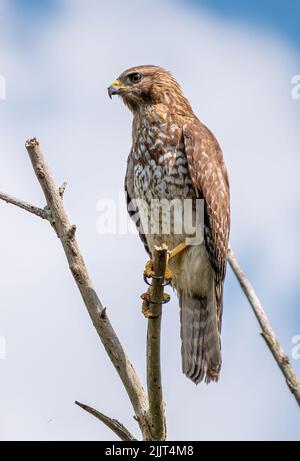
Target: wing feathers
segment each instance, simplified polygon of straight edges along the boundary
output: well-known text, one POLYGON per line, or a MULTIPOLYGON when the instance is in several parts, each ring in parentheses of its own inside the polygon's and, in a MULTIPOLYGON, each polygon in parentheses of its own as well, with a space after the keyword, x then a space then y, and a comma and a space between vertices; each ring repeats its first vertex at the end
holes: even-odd
POLYGON ((205 244, 214 273, 216 291, 216 295, 220 318, 221 318, 223 282, 225 277, 226 269, 228 246, 230 223, 230 197, 228 176, 221 149, 214 135, 196 118, 184 125, 183 130, 184 143, 191 177, 194 185, 197 197, 203 197, 205 202, 204 231, 205 244))

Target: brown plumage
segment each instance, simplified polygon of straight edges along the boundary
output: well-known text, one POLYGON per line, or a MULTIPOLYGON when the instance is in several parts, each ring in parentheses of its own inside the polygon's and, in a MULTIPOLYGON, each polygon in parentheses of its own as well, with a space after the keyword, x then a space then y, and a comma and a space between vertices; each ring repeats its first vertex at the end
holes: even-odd
MULTIPOLYGON (((170 267, 173 273, 172 283, 178 294, 181 314, 182 362, 183 372, 196 383, 204 379, 208 382, 218 379, 221 366, 221 345, 220 340, 222 309, 223 286, 226 268, 230 221, 229 181, 221 150, 213 134, 198 120, 179 85, 169 72, 157 66, 139 66, 124 71, 109 89, 109 95, 118 94, 133 113, 132 146, 128 161, 125 182, 128 212, 135 221, 147 252, 151 255, 155 246, 165 242, 170 250, 190 237, 183 229, 180 233, 175 231, 175 212, 171 213, 171 226, 168 233, 151 231, 146 225, 153 216, 149 211, 152 203, 158 200, 178 200, 183 203, 188 199, 193 201, 194 207, 197 198, 204 200, 204 241, 191 245, 182 252, 170 260, 170 267), (141 209, 140 200, 147 204, 146 211, 141 209)), ((155 215, 160 229, 165 217, 164 213, 155 215)))

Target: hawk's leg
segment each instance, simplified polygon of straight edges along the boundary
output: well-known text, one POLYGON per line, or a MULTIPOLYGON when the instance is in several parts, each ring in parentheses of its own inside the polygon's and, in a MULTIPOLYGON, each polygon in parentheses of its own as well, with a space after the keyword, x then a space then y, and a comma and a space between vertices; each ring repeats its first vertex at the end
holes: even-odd
POLYGON ((185 243, 181 243, 174 248, 174 249, 169 252, 168 261, 172 258, 174 257, 183 251, 188 245, 185 243))
MULTIPOLYGON (((154 264, 153 260, 149 260, 146 264, 145 266, 144 273, 144 279, 147 284, 149 284, 146 279, 155 278, 154 265, 154 264)), ((173 258, 184 250, 188 245, 186 243, 182 243, 178 245, 174 248, 174 249, 168 252, 168 258, 167 263, 173 258)), ((166 285, 170 283, 173 277, 172 272, 168 265, 167 266, 164 278, 166 282, 166 285)))

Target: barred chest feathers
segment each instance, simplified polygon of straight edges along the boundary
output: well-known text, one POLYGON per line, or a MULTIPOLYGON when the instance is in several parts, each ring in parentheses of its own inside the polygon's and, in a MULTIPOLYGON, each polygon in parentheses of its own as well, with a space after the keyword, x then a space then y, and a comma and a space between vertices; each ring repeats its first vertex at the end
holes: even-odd
POLYGON ((148 123, 144 121, 135 128, 135 134, 131 153, 134 163, 134 185, 136 197, 145 200, 149 203, 152 199, 159 199, 190 198, 194 196, 194 193, 185 153, 181 127, 174 123, 163 122, 163 123, 148 123))

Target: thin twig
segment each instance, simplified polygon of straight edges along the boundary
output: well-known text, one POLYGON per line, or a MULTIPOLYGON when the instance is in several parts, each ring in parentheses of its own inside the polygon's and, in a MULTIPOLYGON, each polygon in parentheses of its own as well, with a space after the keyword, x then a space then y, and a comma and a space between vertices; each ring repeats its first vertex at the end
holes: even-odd
POLYGON ((59 194, 62 199, 63 199, 65 191, 67 186, 67 182, 65 181, 59 188, 59 194))
POLYGON ((299 406, 300 406, 300 383, 294 370, 290 363, 289 359, 278 341, 261 304, 251 284, 243 272, 231 248, 229 249, 228 258, 229 263, 239 282, 243 291, 247 298, 262 329, 262 335, 265 340, 285 378, 288 386, 290 390, 293 394, 299 406))
POLYGON ((124 425, 117 420, 109 417, 91 407, 81 403, 77 401, 74 403, 98 419, 103 423, 110 429, 123 441, 136 441, 136 440, 132 434, 126 429, 124 425))
POLYGON ((12 204, 39 217, 43 219, 48 219, 48 215, 46 210, 42 209, 22 200, 2 192, 0 192, 0 200, 2 200, 6 202, 7 203, 12 204))
POLYGON ((113 328, 94 288, 75 237, 75 227, 71 226, 60 195, 59 190, 48 167, 44 156, 39 146, 38 141, 34 138, 26 142, 26 147, 38 180, 44 193, 51 216, 51 222, 56 232, 60 239, 72 273, 94 326, 107 352, 123 383, 131 402, 144 439, 151 440, 151 432, 148 417, 148 413, 149 407, 148 400, 141 383, 135 370, 124 351, 122 346, 113 328))
POLYGON ((163 246, 154 250, 154 264, 153 268, 155 274, 150 291, 150 301, 155 301, 155 304, 150 304, 151 316, 148 321, 147 342, 147 380, 149 404, 149 409, 153 439, 158 441, 162 441, 166 439, 166 428, 165 411, 163 397, 161 377, 161 368, 160 349, 162 308, 162 304, 164 297, 164 279, 167 262, 167 248, 164 244, 163 246))

